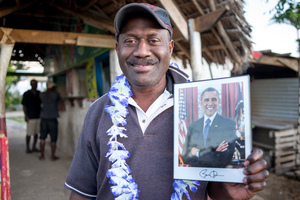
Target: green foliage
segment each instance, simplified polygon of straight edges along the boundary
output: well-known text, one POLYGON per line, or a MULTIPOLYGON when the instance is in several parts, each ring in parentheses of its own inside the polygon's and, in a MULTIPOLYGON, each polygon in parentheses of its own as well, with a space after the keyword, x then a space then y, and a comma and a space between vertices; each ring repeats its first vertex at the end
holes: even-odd
MULTIPOLYGON (((22 99, 22 97, 17 97, 12 94, 9 90, 10 89, 12 85, 14 85, 18 82, 20 78, 17 76, 6 76, 6 80, 5 95, 5 108, 11 110, 15 109, 14 108, 14 105, 17 105, 21 103, 22 99)), ((13 70, 12 64, 9 64, 7 71, 10 72, 14 72, 15 70, 14 68, 13 70)), ((18 68, 21 67, 20 65, 16 67, 18 68)))
POLYGON ((298 30, 300 29, 300 2, 296 2, 296 0, 279 0, 277 4, 274 9, 275 12, 272 19, 273 20, 278 23, 282 23, 289 24, 293 26, 298 30))
POLYGON ((25 123, 25 118, 23 117, 9 117, 6 119, 10 119, 21 123, 25 123))
MULTIPOLYGON (((6 76, 6 88, 10 88, 11 86, 11 85, 15 84, 19 81, 19 77, 17 76, 6 76)), ((15 72, 15 69, 12 68, 12 64, 9 64, 7 71, 8 72, 15 72)))
POLYGON ((297 0, 279 0, 274 9, 269 12, 274 13, 272 20, 273 21, 277 23, 282 23, 291 25, 297 29, 298 37, 298 38, 296 41, 298 45, 298 50, 300 53, 300 41, 299 37, 300 23, 300 2, 297 0))
POLYGON ((15 109, 14 108, 14 105, 17 105, 21 103, 22 99, 22 97, 14 97, 12 93, 8 91, 10 90, 6 89, 5 90, 5 108, 11 110, 15 109))

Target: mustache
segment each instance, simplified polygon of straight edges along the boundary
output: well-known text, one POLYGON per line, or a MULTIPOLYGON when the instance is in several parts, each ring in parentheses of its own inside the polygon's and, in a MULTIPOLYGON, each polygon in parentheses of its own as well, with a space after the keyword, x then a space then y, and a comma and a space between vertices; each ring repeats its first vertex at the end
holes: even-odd
POLYGON ((127 60, 127 64, 132 65, 153 65, 159 62, 157 61, 159 60, 153 59, 144 59, 132 58, 127 60))

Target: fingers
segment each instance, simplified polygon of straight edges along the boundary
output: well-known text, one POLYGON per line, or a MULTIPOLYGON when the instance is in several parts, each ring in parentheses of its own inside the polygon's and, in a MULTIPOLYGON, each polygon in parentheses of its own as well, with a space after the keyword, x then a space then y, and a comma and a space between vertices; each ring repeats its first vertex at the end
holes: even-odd
POLYGON ((260 149, 254 149, 250 155, 249 155, 244 164, 246 165, 244 166, 247 166, 253 163, 262 158, 263 154, 263 151, 260 149))
POLYGON ((245 168, 243 172, 246 176, 243 180, 244 184, 246 184, 246 188, 254 192, 261 191, 264 187, 265 189, 266 184, 265 179, 269 176, 269 172, 265 169, 267 165, 267 163, 263 158, 262 160, 263 152, 263 151, 259 149, 255 149, 247 159, 245 162, 245 168))
POLYGON ((221 152, 223 152, 227 150, 228 144, 228 143, 224 144, 223 144, 221 148, 221 152))
POLYGON ((267 162, 263 159, 261 159, 257 161, 253 163, 252 163, 249 165, 245 167, 244 172, 245 175, 250 175, 255 174, 265 169, 267 165, 267 162))
POLYGON ((191 153, 194 157, 196 154, 199 150, 198 148, 194 147, 191 149, 191 153))
POLYGON ((253 183, 249 185, 246 185, 245 188, 254 192, 257 192, 263 190, 266 186, 266 182, 260 182, 256 183, 253 183))
POLYGON ((216 150, 217 151, 221 151, 222 152, 226 151, 228 146, 229 146, 228 143, 228 142, 223 141, 223 143, 222 141, 216 150))
POLYGON ((249 184, 257 182, 261 182, 265 181, 265 179, 269 176, 269 172, 266 170, 264 170, 258 173, 253 175, 249 175, 245 177, 243 181, 245 184, 249 184))
POLYGON ((255 192, 259 191, 265 188, 266 187, 266 183, 265 181, 268 176, 269 176, 269 172, 266 170, 264 170, 256 174, 248 176, 244 178, 243 183, 246 184, 245 188, 251 190, 255 192))

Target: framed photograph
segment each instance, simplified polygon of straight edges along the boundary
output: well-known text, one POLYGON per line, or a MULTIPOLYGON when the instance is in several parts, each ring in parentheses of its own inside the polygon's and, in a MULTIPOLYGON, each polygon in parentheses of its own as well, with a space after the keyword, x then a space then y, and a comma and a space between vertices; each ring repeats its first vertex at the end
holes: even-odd
POLYGON ((244 168, 244 161, 250 154, 252 146, 251 127, 250 100, 250 86, 249 75, 234 77, 177 84, 174 87, 174 179, 200 180, 207 181, 232 182, 241 183, 245 175, 242 173, 244 168))

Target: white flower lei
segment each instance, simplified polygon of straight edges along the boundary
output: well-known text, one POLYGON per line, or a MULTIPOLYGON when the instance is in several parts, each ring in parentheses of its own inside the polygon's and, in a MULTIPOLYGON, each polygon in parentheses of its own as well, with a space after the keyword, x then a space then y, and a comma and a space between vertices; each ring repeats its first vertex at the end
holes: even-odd
MULTIPOLYGON (((112 194, 117 196, 116 200, 137 200, 139 192, 138 187, 131 175, 130 176, 131 171, 127 163, 126 164, 126 159, 130 157, 130 154, 122 143, 118 142, 118 137, 122 137, 127 138, 128 136, 122 132, 126 130, 124 126, 127 124, 126 119, 127 114, 129 113, 127 109, 128 104, 128 100, 132 95, 131 88, 126 77, 122 75, 117 77, 116 78, 116 82, 112 84, 111 88, 108 94, 112 104, 105 107, 105 111, 110 115, 112 123, 113 123, 112 127, 106 132, 110 137, 108 144, 110 148, 106 155, 109 159, 112 164, 111 168, 107 171, 107 177, 110 178, 111 190, 112 194)), ((178 200, 182 199, 183 194, 186 194, 187 198, 190 199, 187 189, 188 186, 194 193, 197 189, 196 185, 200 185, 198 181, 180 180, 175 179, 173 185, 175 192, 171 196, 171 200, 178 200)))

